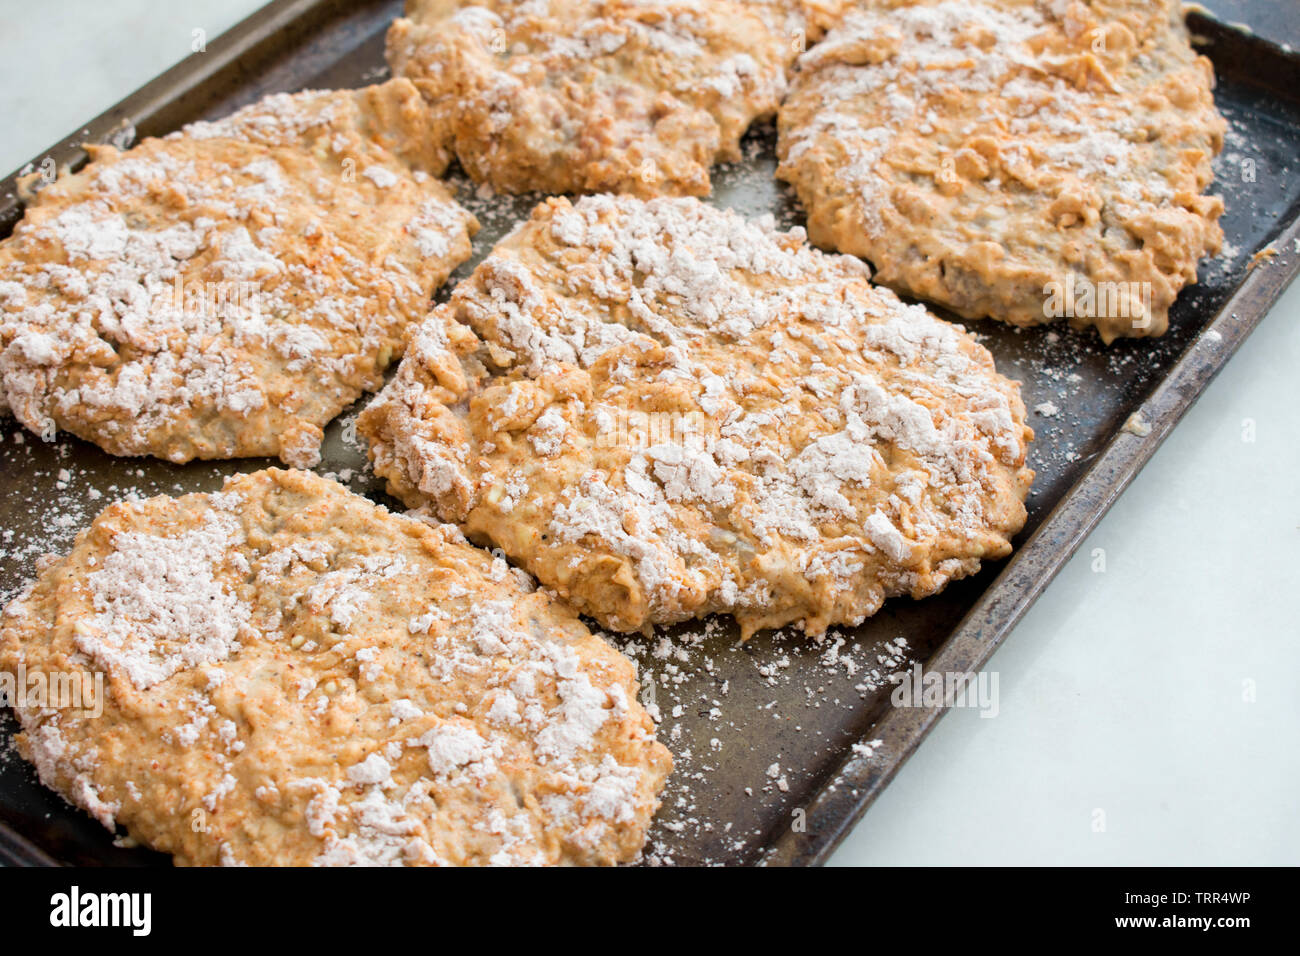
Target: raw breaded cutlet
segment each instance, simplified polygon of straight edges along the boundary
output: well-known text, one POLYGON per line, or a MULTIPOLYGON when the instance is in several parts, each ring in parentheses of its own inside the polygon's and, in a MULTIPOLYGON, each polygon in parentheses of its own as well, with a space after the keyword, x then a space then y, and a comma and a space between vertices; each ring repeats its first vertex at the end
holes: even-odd
POLYGON ((892 595, 927 596, 1008 552, 1027 515, 1023 503, 1033 475, 1024 465, 1031 436, 1017 384, 996 373, 991 355, 961 329, 872 285, 861 261, 810 249, 801 229, 785 232, 694 200, 599 196, 543 202, 410 336, 407 353, 393 379, 357 420, 375 469, 395 496, 461 525, 473 540, 499 547, 544 584, 607 627, 628 632, 714 613, 735 615, 744 633, 796 623, 813 635, 835 624, 858 624, 892 595))
POLYGON ((103 677, 103 694, 80 709, 18 695, 19 749, 46 784, 103 822, 186 865, 373 865, 612 864, 636 858, 672 762, 639 702, 633 664, 586 628, 574 613, 448 527, 392 513, 311 473, 273 470, 230 478, 219 493, 115 503, 79 535, 69 554, 46 563, 35 582, 7 607, 0 622, 0 668, 35 680, 103 677))
POLYGON ((148 139, 130 151, 92 145, 90 165, 39 190, 10 238, 0 244, 0 397, 22 424, 48 439, 66 430, 117 455, 151 455, 174 461, 268 455, 302 467, 316 464, 323 426, 366 391, 380 387, 385 367, 400 354, 406 325, 425 314, 432 293, 468 254, 477 223, 420 164, 436 170, 446 165, 426 109, 408 80, 363 89, 273 96, 222 121, 195 125, 163 139, 148 139))
POLYGON ((1222 200, 1206 194, 1226 127, 1214 106, 1212 66, 1193 51, 1178 0, 1001 0, 997 2, 866 0, 802 59, 780 114, 779 175, 796 186, 814 243, 867 258, 880 282, 972 318, 990 317, 1023 326, 1065 319, 1076 328, 1096 327, 1103 340, 1163 335, 1171 306, 1182 288, 1196 281, 1197 263, 1220 248, 1222 200))
POLYGON ((708 193, 710 165, 740 159, 739 140, 753 120, 776 113, 792 61, 838 12, 843 0, 640 0, 634 3, 599 0, 408 0, 405 17, 395 21, 388 34, 387 56, 394 75, 410 77, 429 100, 431 110, 450 131, 453 151, 471 178, 503 192, 620 192, 643 195, 708 193))

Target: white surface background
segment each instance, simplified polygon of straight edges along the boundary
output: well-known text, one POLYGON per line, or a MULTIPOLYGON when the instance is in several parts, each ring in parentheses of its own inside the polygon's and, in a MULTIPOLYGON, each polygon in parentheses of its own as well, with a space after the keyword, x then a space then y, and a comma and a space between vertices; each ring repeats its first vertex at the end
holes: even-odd
MULTIPOLYGON (((1300 363, 1300 284, 1276 307, 993 659, 1000 683, 1000 714, 991 720, 961 709, 948 714, 835 856, 836 864, 1300 864, 1300 623, 1300 494, 1300 429, 1296 410, 1300 363), (1094 573, 1092 551, 1105 549, 1106 572, 1094 573), (1254 422, 1255 441, 1242 440, 1247 420, 1254 422)), ((43 5, 0 0, 0 173, 16 168, 189 53, 194 28, 214 37, 260 5, 259 0, 67 0, 43 5)))

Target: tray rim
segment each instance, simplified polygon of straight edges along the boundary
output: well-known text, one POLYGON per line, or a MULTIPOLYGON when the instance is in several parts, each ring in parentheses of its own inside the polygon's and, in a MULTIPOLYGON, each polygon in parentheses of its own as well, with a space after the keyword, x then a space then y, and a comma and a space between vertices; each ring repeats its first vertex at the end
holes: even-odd
MULTIPOLYGON (((1141 437, 1120 428, 1108 441, 1030 537, 1021 544, 925 666, 928 671, 976 673, 980 671, 1239 348, 1300 273, 1300 255, 1285 251, 1300 248, 1300 216, 1299 212, 1269 244, 1287 259, 1254 266, 1163 378, 1158 380, 1138 410, 1151 432, 1141 437)), ((87 159, 83 144, 104 141, 128 123, 133 130, 169 108, 302 19, 341 5, 335 0, 273 0, 210 41, 206 52, 190 54, 0 181, 0 222, 16 221, 23 205, 16 186, 20 171, 52 157, 60 171, 87 159)), ((849 756, 823 783, 805 809, 804 826, 798 833, 791 825, 774 834, 757 862, 759 866, 822 866, 946 713, 946 708, 888 708, 864 739, 883 741, 871 761, 849 756)), ((61 866, 65 865, 0 820, 0 866, 61 866)), ((1282 49, 1265 37, 1244 34, 1198 5, 1185 10, 1188 16, 1278 52, 1282 49)), ((1300 54, 1288 54, 1300 64, 1300 54)))
POLYGON ((53 158, 62 175, 64 165, 78 163, 88 157, 81 144, 102 142, 128 122, 133 128, 147 121, 221 72, 236 65, 239 59, 301 18, 330 4, 333 0, 273 0, 208 42, 207 51, 192 53, 42 152, 0 181, 0 219, 7 219, 15 208, 22 208, 15 185, 21 171, 29 166, 34 168, 47 157, 53 158))

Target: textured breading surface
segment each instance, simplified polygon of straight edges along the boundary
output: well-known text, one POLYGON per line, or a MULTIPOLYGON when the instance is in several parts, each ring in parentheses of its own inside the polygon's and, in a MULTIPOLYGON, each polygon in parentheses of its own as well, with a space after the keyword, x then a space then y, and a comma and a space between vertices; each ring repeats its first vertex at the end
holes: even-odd
POLYGON ((420 165, 442 169, 436 132, 412 84, 399 80, 363 90, 273 96, 217 123, 202 123, 126 151, 91 146, 92 164, 39 190, 11 237, 0 245, 0 378, 3 399, 22 423, 47 438, 64 429, 119 455, 153 455, 173 460, 271 455, 303 467, 317 463, 321 427, 361 394, 382 385, 383 370, 400 351, 406 325, 426 313, 430 295, 470 253, 470 236, 478 225, 420 165))
POLYGON ((18 702, 20 751, 35 764, 42 781, 97 817, 185 864, 611 864, 636 857, 671 762, 638 698, 633 665, 546 594, 531 591, 504 562, 470 546, 454 528, 393 514, 310 473, 271 470, 229 479, 221 492, 114 504, 79 536, 70 554, 47 565, 32 586, 6 609, 0 627, 0 669, 34 675, 107 673, 100 716, 18 702))
POLYGON ((491 542, 603 626, 628 631, 716 612, 735 614, 745 634, 798 621, 808 632, 862 621, 892 595, 923 597, 976 570, 981 559, 1005 557, 1025 519, 1028 429, 1018 386, 996 373, 991 356, 962 330, 871 285, 862 262, 810 249, 800 229, 786 233, 695 200, 598 197, 547 200, 422 325, 411 328, 408 351, 395 377, 358 419, 377 473, 411 506, 427 503, 478 541, 491 542))
POLYGON ((444 174, 451 158, 447 148, 449 132, 436 115, 428 110, 413 83, 401 79, 353 90, 308 90, 291 94, 273 94, 218 120, 192 123, 167 138, 228 138, 274 147, 298 147, 311 149, 322 159, 363 159, 374 153, 376 159, 385 160, 384 152, 411 169, 437 176, 444 174))
POLYGON ((793 183, 808 213, 808 232, 818 245, 864 256, 875 266, 878 280, 971 317, 991 317, 1027 326, 1066 316, 1075 327, 1095 326, 1103 338, 1158 336, 1167 329, 1169 308, 1184 285, 1195 282, 1198 259, 1220 248, 1222 200, 1203 195, 1212 180, 1211 161, 1221 148, 1226 125, 1214 108, 1212 66, 1193 52, 1177 0, 1008 0, 1001 2, 866 0, 802 60, 780 114, 780 176, 793 183))
POLYGON ((710 165, 739 158, 739 139, 754 119, 774 113, 785 90, 787 69, 841 6, 841 0, 730 0, 606 2, 602 0, 410 0, 406 17, 395 21, 388 34, 388 60, 394 74, 414 79, 452 135, 455 155, 471 177, 506 192, 624 192, 640 195, 708 193, 710 165))

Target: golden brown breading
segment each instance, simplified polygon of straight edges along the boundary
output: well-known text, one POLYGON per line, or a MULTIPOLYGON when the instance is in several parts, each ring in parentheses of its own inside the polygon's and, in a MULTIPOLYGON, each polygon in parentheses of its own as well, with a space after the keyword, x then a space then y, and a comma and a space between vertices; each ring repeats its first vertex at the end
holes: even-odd
POLYGON ((611 864, 636 858, 672 761, 639 703, 633 665, 545 593, 532 591, 504 562, 468 545, 456 529, 394 514, 310 473, 271 470, 229 479, 220 493, 114 504, 79 536, 70 554, 49 564, 0 619, 0 670, 23 674, 32 688, 77 675, 88 689, 96 672, 105 675, 104 691, 88 711, 18 695, 19 747, 45 783, 105 823, 190 865, 611 864))
POLYGON ((218 120, 192 123, 167 138, 227 138, 269 146, 305 148, 335 160, 366 158, 382 162, 390 155, 409 168, 442 177, 451 159, 447 146, 450 133, 427 108, 413 83, 400 79, 353 90, 308 90, 292 94, 273 94, 218 120))
POLYGON ((797 621, 809 633, 862 621, 892 595, 926 596, 1011 550, 1010 539, 1024 524, 1029 430, 1017 385, 996 373, 990 354, 960 329, 871 285, 861 261, 811 250, 800 230, 784 233, 693 200, 598 196, 542 203, 410 337, 407 353, 395 377, 358 419, 377 474, 409 505, 428 503, 477 541, 493 543, 582 611, 611 629, 634 630, 717 612, 736 615, 744 634, 797 621))
POLYGON ((453 138, 454 152, 471 177, 504 192, 626 192, 639 195, 708 193, 711 164, 739 159, 739 140, 753 120, 774 113, 785 90, 787 68, 839 9, 842 0, 660 0, 629 2, 598 0, 410 0, 405 17, 394 22, 388 36, 388 59, 394 74, 414 79, 453 138))
POLYGON ((1212 103, 1212 66, 1192 51, 1177 0, 1013 0, 985 2, 865 2, 802 59, 780 117, 780 176, 793 183, 808 213, 809 234, 818 245, 863 256, 874 265, 879 281, 972 318, 988 316, 1025 326, 1067 317, 1074 327, 1095 326, 1106 343, 1123 336, 1158 336, 1167 329, 1169 308, 1184 285, 1195 282, 1198 259, 1220 248, 1222 201, 1205 195, 1226 126, 1212 103))
POLYGON ((400 353, 406 324, 424 314, 431 294, 470 253, 470 236, 478 225, 429 174, 399 157, 441 166, 419 96, 406 80, 368 89, 272 97, 229 118, 144 142, 127 152, 91 146, 92 164, 40 190, 0 252, 0 395, 23 424, 47 438, 64 429, 119 455, 153 455, 174 461, 268 455, 305 467, 316 463, 323 426, 361 394, 381 386, 384 368, 400 353))

